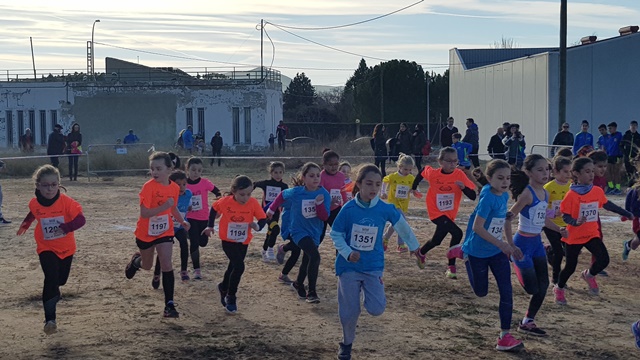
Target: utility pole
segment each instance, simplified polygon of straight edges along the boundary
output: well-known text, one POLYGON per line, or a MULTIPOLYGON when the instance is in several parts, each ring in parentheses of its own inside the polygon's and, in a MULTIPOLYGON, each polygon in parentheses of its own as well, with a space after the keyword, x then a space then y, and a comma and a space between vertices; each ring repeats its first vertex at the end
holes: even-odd
POLYGON ((384 100, 383 87, 384 83, 383 80, 384 76, 383 65, 381 62, 380 67, 380 107, 381 119, 381 123, 384 123, 384 100))
POLYGON ((260 28, 261 34, 261 46, 260 59, 261 77, 261 81, 264 80, 264 76, 263 57, 263 45, 264 25, 264 19, 261 19, 261 24, 260 28))
POLYGON ((430 101, 429 97, 430 91, 430 78, 429 73, 427 70, 425 74, 426 76, 426 133, 427 139, 431 139, 430 134, 430 101))
POLYGON ((32 62, 33 68, 34 80, 37 80, 36 70, 34 54, 33 47, 32 37, 30 37, 30 44, 31 48, 32 62))
POLYGON ((559 77, 560 75, 559 84, 559 99, 558 128, 561 128, 562 124, 566 121, 566 103, 567 81, 567 0, 561 0, 560 19, 560 36, 559 77))

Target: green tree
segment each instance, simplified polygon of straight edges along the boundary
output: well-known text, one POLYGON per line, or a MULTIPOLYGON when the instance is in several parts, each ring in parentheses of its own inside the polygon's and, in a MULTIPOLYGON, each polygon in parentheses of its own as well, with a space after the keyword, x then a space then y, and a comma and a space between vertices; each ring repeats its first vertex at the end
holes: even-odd
POLYGON ((297 73, 285 91, 283 97, 283 112, 293 111, 302 106, 312 106, 315 102, 316 94, 315 89, 311 83, 311 81, 304 73, 297 73))
POLYGON ((430 128, 431 132, 435 133, 441 120, 443 123, 449 115, 449 71, 448 69, 442 74, 437 74, 432 72, 428 75, 429 87, 430 115, 429 113, 430 128))

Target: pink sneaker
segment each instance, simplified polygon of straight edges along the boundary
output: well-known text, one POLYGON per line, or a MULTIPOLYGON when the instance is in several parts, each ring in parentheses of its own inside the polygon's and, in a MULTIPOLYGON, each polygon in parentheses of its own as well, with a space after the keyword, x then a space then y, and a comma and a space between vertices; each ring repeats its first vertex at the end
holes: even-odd
POLYGON ((457 270, 455 265, 450 265, 446 271, 445 274, 447 278, 453 279, 457 279, 457 270))
POLYGON ((398 245, 397 250, 398 253, 405 253, 409 251, 408 246, 405 244, 401 244, 403 245, 398 245))
POLYGON ((557 283, 553 288, 553 292, 555 296, 555 300, 557 304, 562 305, 566 305, 567 303, 565 296, 565 289, 563 288, 558 287, 557 283))
POLYGON ((449 248, 447 252, 447 259, 451 259, 455 258, 462 259, 464 258, 464 254, 462 250, 462 246, 463 245, 459 244, 449 248))
POLYGON ((420 269, 424 269, 425 267, 426 259, 426 255, 420 253, 420 249, 419 249, 415 251, 414 254, 416 257, 416 262, 418 266, 420 269))
POLYGON ((599 288, 597 283, 595 277, 590 274, 588 269, 584 270, 581 274, 582 279, 588 284, 590 292, 593 295, 599 295, 599 288))
POLYGON ((523 345, 522 341, 516 339, 509 333, 498 339, 497 342, 496 349, 500 351, 511 351, 518 348, 523 347, 523 345))

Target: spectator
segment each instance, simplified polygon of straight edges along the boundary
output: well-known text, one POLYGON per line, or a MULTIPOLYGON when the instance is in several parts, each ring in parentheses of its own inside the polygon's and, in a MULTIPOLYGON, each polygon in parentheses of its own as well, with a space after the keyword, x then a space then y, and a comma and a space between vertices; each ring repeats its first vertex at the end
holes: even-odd
POLYGON ((630 128, 625 133, 622 140, 621 145, 623 156, 625 168, 629 181, 628 186, 632 186, 635 182, 635 177, 636 171, 635 167, 632 162, 637 157, 638 153, 638 149, 640 149, 640 135, 637 131, 638 127, 638 123, 635 119, 630 122, 630 128))
POLYGON ((461 140, 472 145, 472 151, 469 157, 473 164, 474 168, 479 167, 479 160, 478 156, 479 146, 479 131, 478 127, 473 118, 467 118, 466 123, 467 129, 464 138, 461 140))
POLYGON ((505 122, 502 124, 503 132, 505 136, 510 133, 510 124, 509 122, 505 122))
POLYGON ((422 166, 423 148, 428 144, 428 140, 423 127, 421 124, 417 124, 414 129, 412 136, 412 148, 416 166, 419 172, 421 170, 422 166))
MULTIPOLYGON (((552 145, 557 145, 574 146, 574 136, 569 130, 569 123, 565 122, 562 126, 561 130, 555 135, 553 140, 552 145)), ((556 150, 560 147, 551 147, 551 157, 554 157, 556 150)))
POLYGON ((275 137, 273 133, 271 133, 269 138, 268 141, 271 153, 275 151, 275 137))
POLYGON ((385 167, 386 161, 388 157, 388 153, 386 143, 387 141, 385 133, 385 126, 380 123, 375 125, 370 143, 373 151, 374 151, 375 165, 379 167, 383 177, 386 176, 385 167))
MULTIPOLYGON (((218 156, 218 166, 221 166, 221 160, 220 158, 221 154, 221 150, 223 146, 223 139, 222 139, 220 131, 217 131, 211 139, 211 140, 210 144, 212 148, 212 157, 214 157, 218 156)), ((216 159, 212 158, 209 165, 213 166, 214 160, 216 159)))
POLYGON ((276 134, 277 139, 278 143, 278 149, 284 151, 286 147, 286 138, 288 134, 288 128, 285 124, 284 121, 280 121, 278 127, 277 125, 276 134))
POLYGON ((596 150, 601 150, 606 152, 607 150, 608 143, 610 136, 607 131, 607 128, 605 124, 600 124, 598 128, 600 135, 597 142, 596 150))
POLYGON ((504 136, 504 132, 503 127, 498 127, 495 134, 491 137, 488 145, 487 150, 492 159, 500 159, 505 160, 505 147, 503 143, 504 136))
POLYGON ((194 138, 191 125, 189 125, 182 135, 182 138, 183 148, 191 153, 193 149, 194 143, 194 138))
POLYGON ((412 151, 412 139, 411 134, 408 130, 406 123, 400 123, 400 129, 396 135, 395 140, 396 138, 396 149, 395 154, 398 155, 401 153, 408 155, 410 155, 412 151))
POLYGON ((507 154, 508 163, 516 170, 520 170, 524 160, 525 156, 525 152, 524 152, 526 145, 524 135, 520 132, 518 124, 510 124, 510 136, 505 136, 503 140, 503 144, 507 147, 507 154))
POLYGON ((31 129, 27 128, 24 134, 20 136, 19 141, 19 145, 21 150, 26 153, 29 153, 34 151, 34 142, 32 134, 31 129))
POLYGON ((82 153, 82 135, 80 132, 80 127, 78 123, 74 123, 72 126, 71 131, 67 136, 66 141, 66 147, 68 156, 69 164, 69 177, 70 181, 77 181, 79 155, 82 153))
POLYGON ((452 144, 452 135, 459 132, 457 127, 454 126, 454 118, 452 117, 448 117, 447 120, 447 125, 443 128, 442 129, 440 133, 440 143, 441 147, 450 147, 452 144))
POLYGON ((607 146, 608 164, 608 189, 606 194, 617 195, 622 194, 621 189, 621 165, 623 156, 621 150, 622 134, 617 129, 617 122, 612 122, 607 125, 610 136, 607 146))
POLYGON ((125 136, 123 142, 125 144, 134 144, 139 142, 140 141, 139 139, 132 129, 130 129, 128 133, 129 134, 125 136))
POLYGON ((584 146, 588 145, 593 147, 593 135, 589 133, 589 123, 586 119, 581 122, 581 132, 576 134, 574 139, 572 151, 574 156, 576 156, 579 150, 584 146))
POLYGON ((59 164, 59 159, 58 155, 64 154, 65 146, 65 141, 64 136, 61 131, 62 131, 62 127, 60 124, 56 124, 52 133, 49 134, 47 145, 47 155, 55 155, 50 158, 51 159, 51 163, 54 167, 58 168, 59 164))

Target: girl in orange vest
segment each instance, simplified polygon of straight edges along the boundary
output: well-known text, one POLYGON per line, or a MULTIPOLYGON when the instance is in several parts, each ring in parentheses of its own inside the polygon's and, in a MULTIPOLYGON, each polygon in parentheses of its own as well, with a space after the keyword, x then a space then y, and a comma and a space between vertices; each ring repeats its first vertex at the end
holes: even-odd
POLYGON ((82 227, 86 223, 80 204, 67 195, 60 192, 60 174, 57 168, 50 165, 43 165, 35 171, 33 177, 36 186, 35 197, 29 203, 29 212, 23 221, 16 235, 23 235, 35 219, 38 223, 34 232, 40 263, 45 277, 42 298, 45 315, 44 333, 51 334, 57 331, 56 316, 56 305, 60 298, 59 287, 66 284, 70 271, 73 255, 76 249, 74 231, 82 227))

